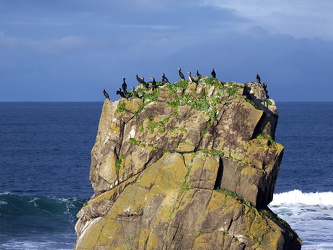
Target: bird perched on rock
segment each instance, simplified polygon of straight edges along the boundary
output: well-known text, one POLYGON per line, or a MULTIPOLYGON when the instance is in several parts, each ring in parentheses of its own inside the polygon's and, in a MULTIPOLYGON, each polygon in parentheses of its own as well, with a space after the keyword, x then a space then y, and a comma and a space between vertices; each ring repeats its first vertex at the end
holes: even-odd
POLYGON ((169 83, 168 78, 164 75, 166 74, 162 73, 162 83, 164 84, 169 83))
POLYGON ((133 95, 135 98, 139 98, 139 96, 137 92, 136 92, 134 87, 132 87, 131 86, 133 95))
POLYGON ((257 73, 256 78, 257 82, 260 83, 261 83, 261 79, 259 75, 259 73, 257 73))
POLYGON ((139 77, 138 78, 138 74, 136 74, 136 78, 138 82, 142 84, 143 83, 143 79, 139 77))
POLYGON ((197 77, 201 77, 202 76, 197 69, 196 73, 197 77))
POLYGON ((195 82, 193 76, 192 78, 191 73, 192 72, 188 71, 188 75, 189 81, 190 83, 195 82))
POLYGON ((212 72, 211 73, 212 78, 216 78, 216 71, 215 73, 216 68, 213 68, 212 72))
POLYGON ((192 83, 197 83, 199 82, 195 80, 192 76, 190 70, 188 73, 189 82, 192 83))
POLYGON ((125 96, 124 92, 122 92, 121 88, 118 88, 117 92, 116 93, 116 94, 122 96, 120 97, 126 98, 126 94, 125 96))
POLYGON ((142 82, 141 82, 144 86, 145 88, 149 88, 149 84, 145 82, 144 77, 141 77, 142 82))
POLYGON ((185 80, 184 74, 181 72, 181 68, 179 67, 178 66, 179 74, 180 78, 184 80, 185 80))
POLYGON ((123 82, 122 87, 124 93, 128 92, 127 91, 127 84, 125 80, 127 79, 125 78, 123 78, 123 82))
POLYGON ((155 78, 150 78, 153 80, 152 83, 152 88, 153 92, 157 87, 157 85, 155 79, 155 78))
POLYGON ((105 91, 107 90, 103 89, 103 93, 106 98, 109 99, 110 99, 109 96, 109 94, 105 91))

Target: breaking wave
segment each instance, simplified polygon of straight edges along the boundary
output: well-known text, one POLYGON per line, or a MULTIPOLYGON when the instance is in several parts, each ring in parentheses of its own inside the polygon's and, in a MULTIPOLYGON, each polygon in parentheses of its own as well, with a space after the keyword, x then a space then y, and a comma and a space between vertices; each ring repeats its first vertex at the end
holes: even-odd
POLYGON ((276 206, 286 204, 300 204, 312 206, 327 207, 327 208, 332 207, 333 207, 333 192, 317 192, 303 193, 302 191, 298 190, 295 190, 291 191, 282 193, 274 194, 273 199, 273 200, 270 204, 270 206, 276 206))

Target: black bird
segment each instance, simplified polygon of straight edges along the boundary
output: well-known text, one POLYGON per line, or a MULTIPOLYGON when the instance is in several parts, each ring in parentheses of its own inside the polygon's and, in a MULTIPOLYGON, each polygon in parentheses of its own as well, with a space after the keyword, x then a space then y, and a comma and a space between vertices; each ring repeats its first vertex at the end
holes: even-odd
POLYGON ((142 77, 141 79, 140 77, 139 79, 138 74, 136 74, 136 78, 139 83, 143 83, 142 77))
POLYGON ((136 92, 134 87, 130 87, 132 88, 133 95, 135 98, 139 98, 139 96, 137 92, 136 92))
POLYGON ((144 77, 142 77, 140 78, 142 82, 141 82, 144 86, 145 88, 149 88, 149 84, 145 82, 144 77))
POLYGON ((216 78, 216 74, 215 70, 216 70, 214 67, 211 73, 212 78, 216 78))
POLYGON ((190 83, 195 82, 194 78, 191 76, 191 72, 189 70, 188 75, 189 81, 190 83))
POLYGON ((157 85, 155 79, 155 78, 150 78, 153 80, 152 83, 152 88, 153 92, 157 87, 157 85))
POLYGON ((126 78, 123 78, 123 82, 122 87, 124 93, 128 92, 127 91, 127 86, 126 81, 125 83, 126 78))
POLYGON ((122 96, 120 97, 126 98, 126 97, 124 93, 125 92, 122 92, 121 88, 118 88, 117 92, 116 93, 116 94, 122 96))
POLYGON ((107 90, 103 89, 103 93, 106 98, 109 99, 110 99, 109 96, 109 94, 105 91, 107 90))
POLYGON ((197 69, 196 73, 197 77, 201 77, 202 76, 197 69))
POLYGON ((179 67, 178 66, 179 74, 180 78, 184 80, 185 80, 184 74, 181 72, 181 68, 179 67))
POLYGON ((162 83, 164 84, 169 83, 168 79, 167 78, 163 72, 162 75, 162 83))
POLYGON ((257 82, 260 83, 261 83, 261 79, 259 75, 259 73, 257 73, 256 78, 257 82))

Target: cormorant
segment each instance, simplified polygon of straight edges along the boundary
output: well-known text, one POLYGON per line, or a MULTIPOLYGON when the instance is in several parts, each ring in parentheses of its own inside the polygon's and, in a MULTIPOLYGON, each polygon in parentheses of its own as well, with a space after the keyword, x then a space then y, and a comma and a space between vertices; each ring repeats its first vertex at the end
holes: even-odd
POLYGON ((122 92, 121 88, 118 88, 117 92, 116 93, 116 94, 122 96, 120 97, 126 98, 126 97, 124 93, 125 92, 122 92))
POLYGON ((167 78, 163 72, 162 75, 162 83, 164 84, 169 83, 168 79, 167 78))
POLYGON ((261 79, 259 75, 259 73, 257 73, 256 78, 257 82, 260 83, 261 83, 261 79))
POLYGON ((191 72, 189 70, 188 75, 189 81, 190 83, 195 82, 194 78, 191 76, 191 72))
POLYGON ((155 79, 155 78, 150 78, 153 80, 152 83, 152 88, 153 92, 157 87, 157 85, 155 79))
POLYGON ((109 99, 110 99, 109 96, 109 94, 105 91, 107 90, 103 89, 103 93, 106 98, 109 99))
POLYGON ((145 82, 144 77, 139 78, 141 79, 141 83, 143 84, 145 88, 149 88, 149 84, 145 82))
POLYGON ((197 69, 196 73, 197 77, 201 77, 202 76, 197 69))
POLYGON ((179 74, 180 78, 184 80, 185 80, 184 74, 181 72, 181 68, 179 67, 178 66, 179 74))
POLYGON ((142 77, 141 79, 140 77, 139 79, 138 74, 136 74, 136 78, 139 83, 143 83, 142 77))
POLYGON ((216 70, 214 67, 211 73, 212 78, 216 78, 216 74, 215 70, 216 70))
POLYGON ((135 98, 139 98, 139 96, 137 92, 136 92, 134 87, 130 87, 132 88, 133 95, 135 98))
POLYGON ((123 78, 123 82, 122 87, 124 93, 128 92, 127 91, 127 86, 126 81, 125 83, 126 78, 123 78))

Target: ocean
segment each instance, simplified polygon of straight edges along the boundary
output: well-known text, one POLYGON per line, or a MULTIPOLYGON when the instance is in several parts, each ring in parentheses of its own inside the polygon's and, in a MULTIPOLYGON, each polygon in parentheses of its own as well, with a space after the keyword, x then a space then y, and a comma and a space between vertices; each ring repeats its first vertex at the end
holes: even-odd
MULTIPOLYGON (((90 152, 94 144, 103 102, 77 103, 35 103, 31 102, 13 103, 0 103, 0 249, 72 249, 76 239, 74 228, 76 221, 76 214, 93 193, 89 180, 90 152)), ((333 103, 315 102, 282 102, 277 104, 280 114, 275 140, 285 146, 285 150, 277 182, 273 201, 270 205, 271 209, 290 224, 303 241, 302 249, 333 249, 333 103)))

